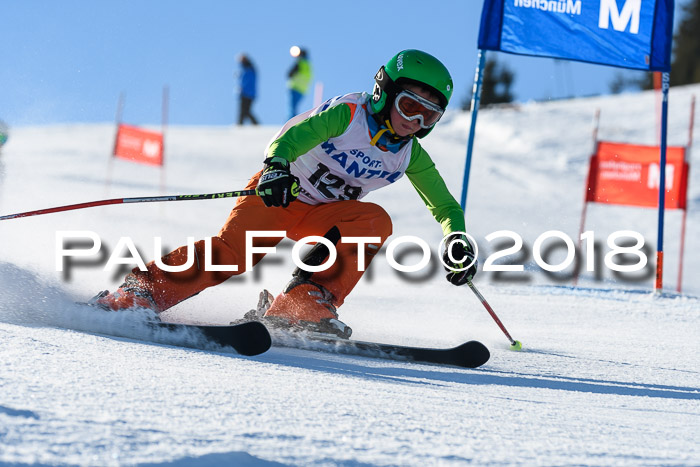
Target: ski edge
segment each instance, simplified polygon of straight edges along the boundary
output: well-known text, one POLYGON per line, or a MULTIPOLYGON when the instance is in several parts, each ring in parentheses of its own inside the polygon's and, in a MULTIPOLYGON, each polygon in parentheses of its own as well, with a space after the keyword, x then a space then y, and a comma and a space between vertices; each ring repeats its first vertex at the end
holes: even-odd
POLYGON ((306 350, 331 352, 375 358, 423 363, 430 363, 442 365, 450 365, 465 368, 477 368, 489 361, 490 355, 488 348, 478 341, 472 340, 450 348, 435 348, 398 345, 338 338, 331 336, 322 336, 300 332, 292 332, 272 329, 273 346, 278 346, 306 350))

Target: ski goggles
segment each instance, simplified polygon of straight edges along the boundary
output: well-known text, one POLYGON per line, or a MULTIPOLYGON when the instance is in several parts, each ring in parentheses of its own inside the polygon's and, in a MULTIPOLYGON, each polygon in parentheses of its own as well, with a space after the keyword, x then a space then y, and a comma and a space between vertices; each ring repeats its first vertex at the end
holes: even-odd
POLYGON ((436 124, 444 113, 444 109, 439 105, 408 90, 404 90, 396 96, 394 103, 396 109, 401 116, 408 121, 419 120, 420 127, 424 129, 430 129, 436 124))

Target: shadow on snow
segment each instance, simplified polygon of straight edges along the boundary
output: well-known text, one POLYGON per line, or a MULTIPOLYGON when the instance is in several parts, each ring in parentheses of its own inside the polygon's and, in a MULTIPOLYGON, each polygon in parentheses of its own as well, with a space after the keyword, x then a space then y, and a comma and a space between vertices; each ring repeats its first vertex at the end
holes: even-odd
POLYGON ((382 360, 367 357, 330 354, 306 350, 274 348, 265 354, 258 357, 260 361, 296 368, 302 368, 326 373, 339 374, 378 381, 394 382, 406 384, 433 385, 463 384, 468 385, 491 385, 545 389, 601 394, 676 399, 700 400, 700 388, 661 385, 564 376, 549 376, 482 369, 471 370, 454 367, 442 367, 429 364, 405 362, 389 362, 385 360, 377 366, 372 364, 382 360))

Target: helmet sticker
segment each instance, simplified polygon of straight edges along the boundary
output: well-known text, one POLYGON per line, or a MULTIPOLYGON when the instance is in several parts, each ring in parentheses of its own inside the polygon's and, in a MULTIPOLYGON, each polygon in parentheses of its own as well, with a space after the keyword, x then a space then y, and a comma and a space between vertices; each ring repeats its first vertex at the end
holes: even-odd
POLYGON ((375 80, 382 81, 384 80, 383 71, 384 73, 384 67, 381 67, 375 76, 375 80))
POLYGON ((381 88, 378 83, 375 83, 373 89, 373 94, 372 98, 374 102, 378 102, 380 100, 382 92, 381 88))

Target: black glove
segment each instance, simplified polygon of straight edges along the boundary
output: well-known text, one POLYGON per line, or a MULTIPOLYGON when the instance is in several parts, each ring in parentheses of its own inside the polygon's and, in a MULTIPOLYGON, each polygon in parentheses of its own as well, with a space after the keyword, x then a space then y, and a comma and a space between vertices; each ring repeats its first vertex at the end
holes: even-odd
POLYGON ((452 235, 446 244, 445 252, 443 254, 443 261, 446 266, 445 268, 448 272, 446 279, 455 286, 463 285, 472 280, 476 273, 478 264, 475 258, 474 248, 464 235, 452 235), (460 270, 473 261, 475 262, 466 269, 460 270), (454 260, 450 259, 450 254, 454 260))
POLYGON ((290 203, 296 199, 300 192, 300 185, 298 177, 291 174, 288 161, 280 157, 275 157, 264 160, 265 166, 255 191, 267 207, 273 206, 286 208, 290 203))

